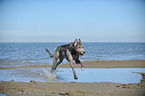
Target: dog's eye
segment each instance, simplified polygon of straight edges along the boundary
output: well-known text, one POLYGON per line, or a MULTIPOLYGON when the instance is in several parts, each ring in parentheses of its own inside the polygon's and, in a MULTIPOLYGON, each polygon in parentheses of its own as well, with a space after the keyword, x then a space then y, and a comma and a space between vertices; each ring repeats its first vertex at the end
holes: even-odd
POLYGON ((82 48, 84 48, 83 46, 82 48))
POLYGON ((78 48, 81 49, 81 47, 78 48))

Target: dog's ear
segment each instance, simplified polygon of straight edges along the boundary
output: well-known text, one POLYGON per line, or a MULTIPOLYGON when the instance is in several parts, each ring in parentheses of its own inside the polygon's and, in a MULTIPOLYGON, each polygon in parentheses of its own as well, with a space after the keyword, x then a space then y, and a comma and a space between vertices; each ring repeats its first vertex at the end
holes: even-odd
POLYGON ((80 39, 79 38, 79 43, 82 44, 80 39))
POLYGON ((77 38, 74 42, 74 46, 76 46, 78 42, 77 38))

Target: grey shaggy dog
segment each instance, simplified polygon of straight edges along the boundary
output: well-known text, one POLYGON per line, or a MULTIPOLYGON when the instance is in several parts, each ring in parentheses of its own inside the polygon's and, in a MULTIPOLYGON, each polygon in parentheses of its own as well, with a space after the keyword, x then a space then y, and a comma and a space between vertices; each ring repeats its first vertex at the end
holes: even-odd
POLYGON ((78 79, 78 76, 77 78, 76 73, 73 66, 73 61, 74 59, 76 64, 80 64, 81 65, 81 69, 84 70, 84 66, 83 65, 79 59, 79 56, 81 56, 85 54, 84 46, 82 44, 80 39, 79 38, 79 43, 77 39, 75 41, 69 44, 64 45, 57 47, 57 48, 54 53, 54 55, 52 55, 50 51, 47 49, 46 50, 50 55, 50 57, 53 57, 53 64, 51 70, 51 72, 52 74, 55 69, 56 71, 57 66, 62 63, 63 59, 64 60, 65 57, 66 59, 66 60, 70 62, 70 65, 73 71, 74 79, 78 79), (59 60, 57 63, 58 58, 59 60))

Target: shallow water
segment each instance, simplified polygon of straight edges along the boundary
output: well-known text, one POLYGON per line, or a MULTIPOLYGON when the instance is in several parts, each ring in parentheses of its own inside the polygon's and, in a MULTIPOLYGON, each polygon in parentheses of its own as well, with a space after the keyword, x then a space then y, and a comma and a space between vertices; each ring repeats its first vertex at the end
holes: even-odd
POLYGON ((87 83, 96 82, 113 82, 126 84, 131 83, 139 83, 142 78, 141 74, 135 73, 136 72, 141 72, 145 73, 145 68, 108 68, 110 69, 102 68, 85 68, 85 71, 81 71, 81 69, 79 68, 75 68, 77 75, 79 79, 75 80, 74 80, 71 68, 59 68, 55 71, 53 75, 50 74, 50 69, 46 68, 25 68, 23 69, 12 69, 0 70, 0 81, 10 81, 12 80, 17 81, 30 82, 30 80, 33 80, 39 82, 89 82, 87 83))
POLYGON ((1 94, 0 92, 0 96, 6 96, 6 94, 1 94))

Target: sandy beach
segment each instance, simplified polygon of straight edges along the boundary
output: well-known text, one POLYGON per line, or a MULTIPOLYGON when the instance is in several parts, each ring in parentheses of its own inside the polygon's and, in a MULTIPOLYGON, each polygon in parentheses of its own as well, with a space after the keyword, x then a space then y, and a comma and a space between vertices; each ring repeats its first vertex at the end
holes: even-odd
MULTIPOLYGON (((33 81, 27 82, 17 82, 13 80, 11 81, 1 81, 0 86, 0 93, 3 94, 7 94, 7 96, 145 96, 145 73, 137 73, 142 75, 142 79, 140 83, 124 84, 117 83, 111 82, 90 83, 68 82, 38 82, 31 80, 33 81)), ((145 60, 130 60, 126 61, 89 61, 83 62, 85 68, 145 68, 145 60)), ((48 65, 26 65, 28 66, 12 67, 0 67, 0 70, 11 69, 16 70, 14 69, 25 68, 49 68, 52 66, 48 65)), ((69 64, 63 64, 58 67, 60 68, 70 68, 69 64)), ((75 64, 74 68, 80 68, 80 66, 75 64)))

